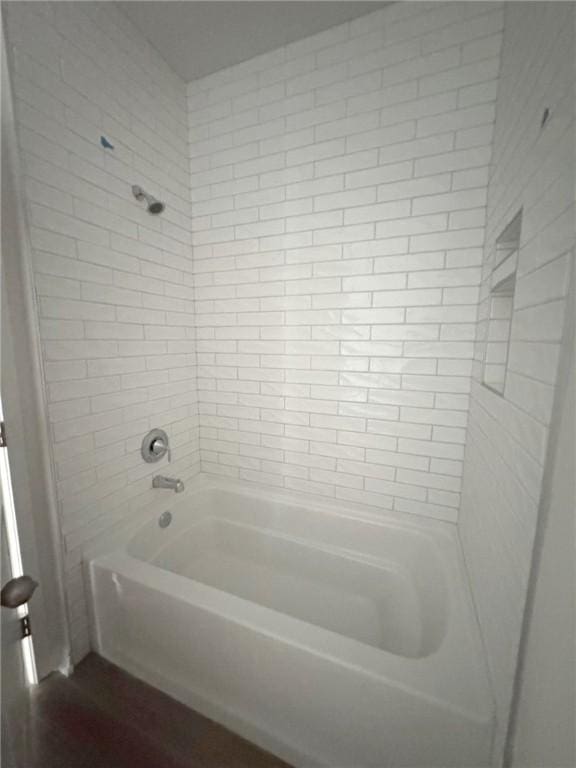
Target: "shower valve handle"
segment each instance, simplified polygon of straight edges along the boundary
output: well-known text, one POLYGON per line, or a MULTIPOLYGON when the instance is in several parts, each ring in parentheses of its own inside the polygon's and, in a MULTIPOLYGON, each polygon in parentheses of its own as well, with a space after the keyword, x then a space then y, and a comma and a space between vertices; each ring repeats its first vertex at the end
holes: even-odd
POLYGON ((166 445, 164 441, 160 436, 152 441, 150 446, 150 450, 155 456, 159 456, 164 454, 166 450, 166 445))
POLYGON ((160 437, 153 441, 150 447, 151 452, 156 456, 162 456, 166 454, 168 462, 171 462, 171 450, 169 446, 167 446, 163 439, 160 437))

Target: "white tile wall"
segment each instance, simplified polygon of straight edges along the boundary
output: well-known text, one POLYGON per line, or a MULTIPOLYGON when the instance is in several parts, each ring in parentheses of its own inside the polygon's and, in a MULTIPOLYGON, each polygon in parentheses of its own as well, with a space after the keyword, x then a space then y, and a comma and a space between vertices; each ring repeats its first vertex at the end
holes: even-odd
POLYGON ((203 472, 455 521, 458 515, 484 233, 487 184, 503 18, 500 5, 476 3, 401 3, 188 85, 200 423, 203 472))
POLYGON ((568 275, 574 253, 574 6, 567 3, 511 3, 507 5, 501 79, 496 112, 493 165, 488 192, 487 235, 465 466, 460 528, 497 701, 500 747, 507 719, 534 536, 557 369, 568 275), (503 398, 480 385, 489 307, 489 281, 496 238, 522 207, 523 215, 507 379, 503 398), (541 131, 542 114, 548 106, 551 117, 541 131))
POLYGON ((173 444, 173 463, 160 469, 187 479, 199 470, 193 313, 193 291, 185 85, 133 28, 112 3, 5 3, 13 74, 18 129, 36 289, 53 454, 66 562, 68 605, 76 659, 88 650, 87 622, 80 564, 81 546, 155 498, 149 484, 159 465, 144 465, 139 454, 140 440, 152 425, 166 428, 173 444), (153 218, 131 197, 131 184, 141 184, 168 204, 162 217, 153 218), (102 133, 116 146, 111 153, 99 144, 102 133))

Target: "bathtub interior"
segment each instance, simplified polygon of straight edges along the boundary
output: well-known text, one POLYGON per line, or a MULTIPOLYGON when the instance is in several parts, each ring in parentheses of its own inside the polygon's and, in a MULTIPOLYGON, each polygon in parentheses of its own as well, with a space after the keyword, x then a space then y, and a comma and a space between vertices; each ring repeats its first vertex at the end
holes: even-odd
POLYGON ((219 489, 210 489, 191 496, 188 503, 172 506, 173 523, 167 528, 159 528, 156 519, 147 524, 127 546, 128 554, 164 570, 177 574, 401 657, 422 658, 433 654, 440 646, 446 634, 450 605, 445 573, 433 539, 415 527, 357 519, 332 511, 306 508, 219 489))

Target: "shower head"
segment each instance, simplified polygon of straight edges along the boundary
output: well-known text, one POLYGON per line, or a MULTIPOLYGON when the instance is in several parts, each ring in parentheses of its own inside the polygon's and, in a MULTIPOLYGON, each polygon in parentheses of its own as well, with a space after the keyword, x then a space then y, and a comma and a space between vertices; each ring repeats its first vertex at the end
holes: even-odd
POLYGON ((165 204, 146 192, 138 185, 132 185, 132 191, 134 196, 137 200, 146 202, 148 212, 152 214, 159 214, 163 212, 165 208, 165 204))

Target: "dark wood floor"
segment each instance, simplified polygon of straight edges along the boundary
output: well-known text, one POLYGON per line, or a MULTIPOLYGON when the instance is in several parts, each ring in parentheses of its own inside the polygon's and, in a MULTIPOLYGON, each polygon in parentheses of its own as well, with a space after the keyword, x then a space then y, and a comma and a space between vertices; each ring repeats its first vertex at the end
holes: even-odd
POLYGON ((92 654, 80 663, 70 678, 53 674, 31 692, 29 716, 24 724, 18 751, 24 757, 21 768, 287 768, 287 764, 151 687, 139 681, 96 655, 92 654))

